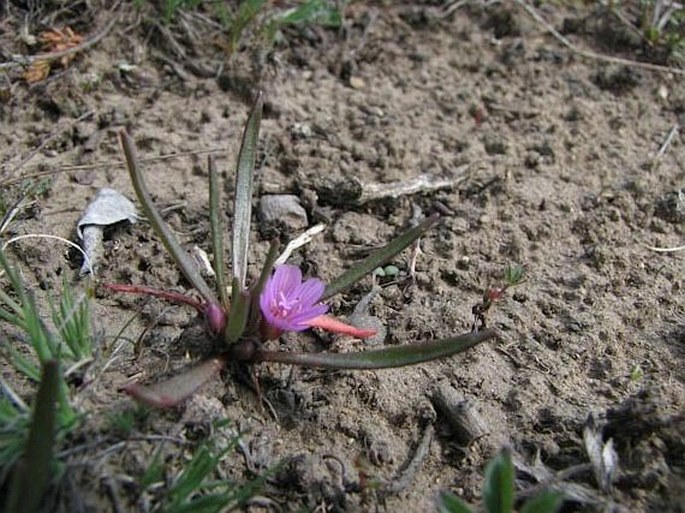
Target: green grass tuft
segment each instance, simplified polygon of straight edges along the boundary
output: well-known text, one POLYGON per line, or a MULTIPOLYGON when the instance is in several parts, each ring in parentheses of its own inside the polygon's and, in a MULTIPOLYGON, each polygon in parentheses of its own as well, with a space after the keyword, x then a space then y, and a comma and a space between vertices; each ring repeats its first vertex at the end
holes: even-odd
POLYGON ((163 457, 161 449, 156 452, 144 473, 139 479, 139 484, 143 490, 153 490, 160 495, 159 510, 168 513, 216 513, 243 508, 261 489, 267 476, 273 473, 273 469, 251 480, 243 481, 232 480, 221 477, 219 464, 230 452, 235 450, 240 439, 238 434, 230 439, 225 447, 218 447, 216 436, 204 441, 197 446, 190 459, 165 489, 159 489, 159 484, 162 483, 170 465, 168 460, 163 457))
MULTIPOLYGON (((65 286, 57 306, 53 310, 53 320, 57 326, 54 330, 49 329, 39 310, 33 295, 26 289, 18 273, 8 261, 5 254, 0 250, 0 275, 8 286, 0 289, 0 319, 9 324, 12 329, 4 331, 0 344, 2 353, 16 370, 37 385, 39 392, 34 401, 33 411, 7 382, 0 382, 0 485, 5 482, 12 468, 28 464, 28 471, 33 472, 31 461, 40 461, 44 467, 47 451, 52 461, 53 446, 58 447, 69 433, 73 432, 80 423, 81 417, 71 403, 70 390, 61 371, 62 365, 70 365, 91 357, 90 320, 86 296, 75 301, 71 288, 65 286), (50 393, 42 390, 48 377, 50 393), (41 425, 43 430, 49 429, 51 436, 41 432, 41 425), (46 412, 54 408, 54 418, 46 412), (41 445, 41 440, 50 443, 41 445)), ((51 472, 50 476, 54 479, 57 473, 51 472)))

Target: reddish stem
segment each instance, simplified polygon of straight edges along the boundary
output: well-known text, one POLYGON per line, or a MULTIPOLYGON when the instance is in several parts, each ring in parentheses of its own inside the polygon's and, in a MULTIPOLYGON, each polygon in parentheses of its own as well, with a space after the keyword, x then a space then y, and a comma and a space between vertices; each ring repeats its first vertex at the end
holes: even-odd
POLYGON ((145 286, 120 284, 103 284, 104 288, 117 292, 124 293, 129 293, 147 295, 190 306, 194 308, 200 313, 204 313, 205 311, 204 305, 193 297, 177 292, 163 290, 145 286))

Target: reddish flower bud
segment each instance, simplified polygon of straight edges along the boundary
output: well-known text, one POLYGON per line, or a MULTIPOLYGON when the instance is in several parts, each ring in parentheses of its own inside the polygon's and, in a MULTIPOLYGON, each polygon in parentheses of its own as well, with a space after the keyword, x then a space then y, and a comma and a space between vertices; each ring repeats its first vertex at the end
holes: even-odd
POLYGON ((222 333, 226 325, 226 314, 220 305, 215 303, 209 303, 204 306, 205 321, 210 332, 214 335, 218 335, 222 333))

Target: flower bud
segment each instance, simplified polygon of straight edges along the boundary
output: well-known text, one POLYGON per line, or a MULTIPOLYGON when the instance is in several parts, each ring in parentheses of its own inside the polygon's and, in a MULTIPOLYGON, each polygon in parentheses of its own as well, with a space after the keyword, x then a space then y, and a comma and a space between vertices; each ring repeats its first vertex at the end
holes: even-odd
POLYGON ((215 303, 207 303, 204 308, 205 321, 209 330, 212 335, 218 335, 222 333, 226 325, 226 314, 220 305, 215 303))

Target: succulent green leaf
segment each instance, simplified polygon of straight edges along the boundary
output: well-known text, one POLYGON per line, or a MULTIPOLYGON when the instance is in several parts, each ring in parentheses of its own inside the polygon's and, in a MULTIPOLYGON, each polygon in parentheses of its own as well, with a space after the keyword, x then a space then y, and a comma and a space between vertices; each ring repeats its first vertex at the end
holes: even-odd
POLYGON ((486 469, 484 486, 483 491, 483 500, 486 513, 509 513, 513 510, 514 496, 514 468, 509 450, 504 449, 489 463, 486 469))
POLYGON ((130 176, 137 196, 146 215, 163 244, 185 276, 203 297, 207 303, 214 304, 219 303, 214 294, 172 232, 163 220, 161 215, 154 205, 140 170, 135 144, 132 138, 126 131, 121 131, 121 140, 130 176))
POLYGON ((227 280, 226 282, 224 259, 224 233, 221 220, 221 209, 219 179, 214 160, 211 155, 208 158, 209 184, 209 200, 210 222, 211 235, 213 247, 214 267, 221 303, 224 309, 228 311, 230 304, 228 297, 227 280))
POLYGON ((169 379, 149 386, 143 386, 133 383, 123 387, 124 391, 140 402, 149 406, 160 408, 166 408, 176 406, 194 393, 203 385, 218 374, 224 367, 226 363, 223 358, 215 357, 202 362, 180 374, 169 379))
POLYGON ((244 131, 238 159, 235 188, 234 205, 234 214, 232 240, 232 250, 233 276, 238 280, 241 290, 245 290, 246 286, 247 267, 251 219, 254 171, 263 105, 263 94, 259 92, 254 106, 250 114, 244 131))
POLYGON ((460 499, 453 494, 449 492, 443 492, 440 496, 438 504, 439 509, 439 513, 472 513, 472 510, 460 499))
POLYGON ((426 219, 418 225, 406 231, 385 246, 355 265, 336 279, 326 287, 322 300, 326 299, 345 290, 382 265, 406 248, 423 235, 423 233, 438 222, 439 218, 439 214, 434 214, 426 219))
POLYGON ((556 492, 546 490, 531 498, 526 502, 521 510, 521 513, 556 513, 560 508, 563 502, 563 494, 556 492))
POLYGON ((251 297, 248 292, 241 290, 237 278, 234 277, 232 289, 232 305, 229 314, 225 331, 225 340, 228 345, 235 343, 243 334, 247 325, 247 321, 250 314, 251 297))
POLYGON ((11 513, 31 513, 37 510, 50 482, 51 466, 53 462, 54 452, 56 417, 56 403, 58 398, 59 384, 59 366, 55 360, 49 360, 43 367, 42 375, 35 402, 32 420, 24 458, 17 464, 11 483, 6 512, 11 513))
POLYGON ((267 361, 305 366, 309 367, 339 369, 369 369, 392 368, 416 364, 450 356, 466 350, 484 341, 497 336, 497 331, 493 329, 470 333, 429 342, 390 347, 378 350, 349 353, 300 353, 277 351, 258 350, 255 356, 255 361, 267 361))
POLYGON ((250 317, 251 318, 250 322, 257 320, 257 316, 259 313, 259 299, 262 291, 267 281, 271 275, 275 262, 278 257, 279 245, 279 240, 275 239, 271 241, 270 246, 264 265, 261 270, 259 278, 252 288, 251 293, 252 301, 250 317))

